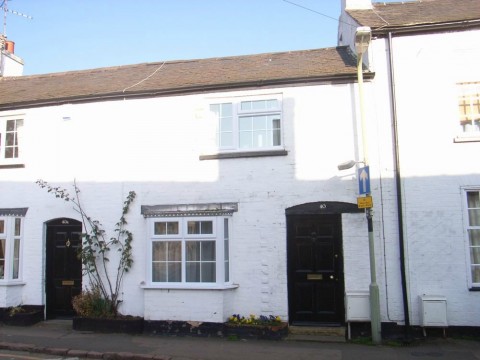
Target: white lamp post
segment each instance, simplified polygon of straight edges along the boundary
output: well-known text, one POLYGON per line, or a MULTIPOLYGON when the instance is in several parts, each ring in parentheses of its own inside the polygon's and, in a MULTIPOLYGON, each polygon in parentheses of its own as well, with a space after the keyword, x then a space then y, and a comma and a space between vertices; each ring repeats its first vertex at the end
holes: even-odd
MULTIPOLYGON (((367 224, 368 228, 369 248, 370 264, 371 282, 369 287, 370 297, 370 310, 372 341, 375 344, 381 344, 381 327, 380 310, 379 289, 376 280, 376 273, 375 256, 372 214, 372 209, 367 207, 366 212, 367 224)), ((364 105, 363 78, 363 56, 368 49, 371 39, 371 29, 368 27, 360 27, 356 29, 355 40, 355 47, 357 54, 357 65, 358 87, 360 111, 362 132, 363 162, 366 168, 369 164, 368 159, 368 144, 366 138, 366 125, 364 105)))

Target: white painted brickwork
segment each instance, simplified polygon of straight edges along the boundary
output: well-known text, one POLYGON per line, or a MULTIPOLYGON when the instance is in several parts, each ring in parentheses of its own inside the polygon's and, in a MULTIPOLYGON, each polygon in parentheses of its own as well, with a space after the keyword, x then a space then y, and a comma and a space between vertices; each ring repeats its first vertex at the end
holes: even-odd
MULTIPOLYGON (((70 205, 54 198, 33 183, 40 178, 69 189, 74 178, 79 185, 85 208, 92 217, 101 219, 108 231, 118 219, 122 202, 129 190, 136 191, 137 197, 128 216, 129 227, 134 234, 134 266, 124 280, 122 311, 154 320, 224 321, 231 313, 288 316, 285 208, 313 201, 340 201, 355 202, 356 182, 353 174, 346 175, 338 173, 337 164, 356 155, 352 123, 352 85, 325 85, 282 89, 152 99, 51 107, 16 112, 25 114, 25 130, 23 136, 25 168, 0 171, 2 190, 1 207, 29 207, 25 222, 22 270, 21 303, 44 304, 45 221, 62 217, 79 218, 70 205), (199 203, 208 202, 237 202, 240 209, 231 218, 231 278, 238 288, 229 290, 172 290, 144 289, 141 285, 147 283, 147 222, 140 214, 140 205, 199 203), (213 150, 215 134, 207 110, 211 98, 270 93, 283 94, 283 136, 288 156, 199 161, 199 156, 213 150)), ((349 279, 369 270, 366 250, 362 248, 362 257, 349 257, 346 271, 347 287, 358 288, 359 282, 349 279)), ((344 247, 349 255, 355 248, 350 243, 350 237, 346 235, 344 247)), ((364 217, 360 214, 352 217, 354 229, 358 228, 364 217)), ((352 237, 366 239, 366 231, 352 237)), ((4 290, 12 293, 11 287, 0 286, 4 290)), ((362 289, 367 284, 362 276, 362 289)))

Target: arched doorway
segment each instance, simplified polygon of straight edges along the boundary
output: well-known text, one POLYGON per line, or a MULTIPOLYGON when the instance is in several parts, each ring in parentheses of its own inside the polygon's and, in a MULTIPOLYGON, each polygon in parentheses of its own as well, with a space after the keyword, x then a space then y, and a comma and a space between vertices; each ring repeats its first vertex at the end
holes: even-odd
POLYGON ((342 213, 359 213, 364 212, 355 204, 340 202, 315 202, 299 205, 286 209, 287 225, 287 263, 289 314, 290 323, 296 325, 335 325, 344 323, 345 308, 344 303, 344 281, 342 231, 342 213))
POLYGON ((82 223, 76 220, 66 218, 62 218, 47 222, 46 227, 46 280, 45 284, 46 300, 46 312, 47 318, 54 318, 69 317, 73 316, 72 298, 80 293, 82 288, 82 266, 81 261, 78 257, 78 252, 81 247, 81 243, 82 223))

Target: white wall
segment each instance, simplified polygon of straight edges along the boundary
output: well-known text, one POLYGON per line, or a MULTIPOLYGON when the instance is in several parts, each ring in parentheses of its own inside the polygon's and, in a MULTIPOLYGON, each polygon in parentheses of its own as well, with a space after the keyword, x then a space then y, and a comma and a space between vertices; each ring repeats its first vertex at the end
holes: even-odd
MULTIPOLYGON (((353 85, 324 85, 140 100, 132 100, 38 108, 15 112, 25 114, 24 134, 21 142, 25 165, 25 169, 4 169, 0 172, 1 208, 27 207, 23 253, 23 303, 44 304, 44 261, 45 245, 44 222, 59 217, 79 218, 69 204, 52 197, 34 183, 38 178, 69 188, 74 178, 79 185, 85 208, 92 217, 101 219, 107 230, 111 231, 119 217, 122 202, 130 189, 136 191, 137 197, 128 216, 129 228, 134 234, 134 266, 124 279, 122 312, 156 319, 206 320, 223 321, 230 313, 277 315, 288 319, 286 253, 286 228, 285 209, 298 204, 317 201, 356 201, 357 184, 355 171, 342 173, 337 170, 337 163, 358 157, 356 108, 352 104, 356 91, 353 85), (146 281, 147 222, 140 213, 140 205, 199 203, 207 202, 238 202, 239 210, 232 217, 231 262, 231 277, 239 288, 225 291, 182 291, 144 290, 141 285, 146 281), (283 139, 289 156, 199 161, 199 156, 211 153, 214 146, 214 125, 208 115, 208 104, 213 98, 267 93, 283 94, 283 139), (164 304, 192 301, 198 295, 214 304, 195 316, 177 312, 164 304)), ((365 248, 359 245, 358 239, 367 240, 367 234, 364 215, 351 215, 345 223, 344 238, 346 290, 365 290, 368 286, 368 259, 365 248), (355 232, 365 224, 365 232, 355 232)), ((383 265, 379 263, 377 271, 381 274, 383 265)))
MULTIPOLYGON (((456 87, 458 81, 480 81, 480 58, 479 31, 468 31, 426 35, 393 37, 395 81, 397 100, 404 213, 409 296, 412 323, 419 324, 419 295, 443 295, 447 297, 448 319, 449 325, 476 326, 480 325, 479 293, 469 291, 467 279, 469 271, 462 209, 461 186, 480 185, 480 174, 477 164, 479 143, 453 143, 459 131, 458 102, 456 87)), ((389 95, 386 60, 386 39, 380 39, 373 42, 371 52, 376 72, 374 98, 378 127, 387 129, 390 125, 389 95)), ((392 169, 388 163, 382 170, 384 176, 393 176, 392 169)), ((393 232, 385 237, 388 243, 393 242, 393 232)), ((388 152, 388 140, 381 146, 388 152)), ((387 258, 393 259, 397 254, 393 252, 387 258)))

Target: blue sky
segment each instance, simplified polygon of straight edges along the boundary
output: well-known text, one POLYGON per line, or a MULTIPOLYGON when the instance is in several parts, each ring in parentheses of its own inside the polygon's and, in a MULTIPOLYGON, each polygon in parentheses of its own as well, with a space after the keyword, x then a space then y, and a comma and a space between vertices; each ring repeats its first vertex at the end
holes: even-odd
POLYGON ((26 75, 168 60, 202 58, 329 47, 336 46, 338 22, 330 18, 339 19, 341 0, 290 0, 300 7, 283 0, 8 0, 8 9, 30 15, 32 20, 7 12, 6 31, 7 38, 15 42, 15 53, 25 61, 24 74, 26 75))

